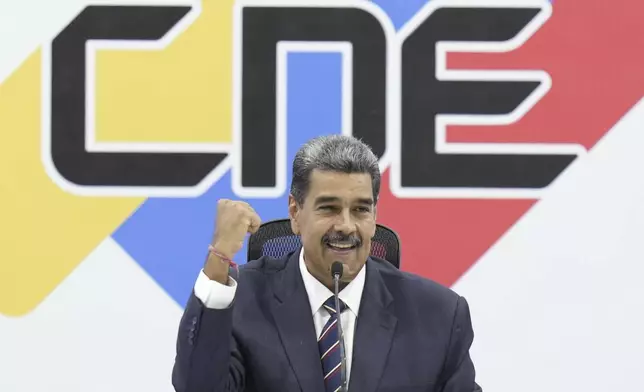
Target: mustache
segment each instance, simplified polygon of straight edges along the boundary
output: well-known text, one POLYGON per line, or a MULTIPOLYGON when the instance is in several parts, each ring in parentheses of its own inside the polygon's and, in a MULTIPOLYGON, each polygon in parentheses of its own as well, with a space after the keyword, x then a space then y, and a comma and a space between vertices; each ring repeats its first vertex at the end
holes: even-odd
POLYGON ((361 238, 357 235, 353 234, 349 235, 342 233, 335 232, 333 233, 329 233, 325 234, 322 238, 322 242, 325 244, 330 244, 328 243, 335 242, 348 243, 354 246, 361 246, 362 242, 361 238))

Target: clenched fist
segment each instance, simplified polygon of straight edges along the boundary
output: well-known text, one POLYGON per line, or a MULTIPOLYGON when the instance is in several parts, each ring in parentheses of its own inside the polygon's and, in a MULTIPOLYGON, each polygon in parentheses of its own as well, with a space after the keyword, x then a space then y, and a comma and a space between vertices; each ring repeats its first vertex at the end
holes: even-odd
MULTIPOLYGON (((247 202, 222 199, 218 201, 215 231, 212 244, 215 249, 226 257, 230 259, 242 248, 246 234, 256 232, 262 222, 259 217, 252 207, 247 202)), ((207 262, 203 272, 211 279, 226 284, 228 279, 228 263, 224 263, 219 259, 211 256, 207 262)))

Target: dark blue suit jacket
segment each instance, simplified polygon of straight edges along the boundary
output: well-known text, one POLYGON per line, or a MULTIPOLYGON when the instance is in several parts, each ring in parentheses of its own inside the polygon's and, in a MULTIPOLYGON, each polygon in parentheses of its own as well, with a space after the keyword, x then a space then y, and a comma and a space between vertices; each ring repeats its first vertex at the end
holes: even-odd
MULTIPOLYGON (((172 376, 173 384, 177 392, 214 392, 218 391, 255 392, 281 391, 324 392, 323 376, 311 310, 299 269, 298 251, 280 259, 264 257, 240 266, 240 277, 233 306, 223 310, 207 309, 192 293, 179 326, 176 358, 172 376)), ((475 370, 469 355, 473 334, 467 302, 451 290, 431 281, 399 270, 382 260, 371 258, 367 262, 366 281, 356 325, 353 360, 349 384, 349 392, 419 391, 428 392, 466 392, 481 391, 475 381, 475 370)))

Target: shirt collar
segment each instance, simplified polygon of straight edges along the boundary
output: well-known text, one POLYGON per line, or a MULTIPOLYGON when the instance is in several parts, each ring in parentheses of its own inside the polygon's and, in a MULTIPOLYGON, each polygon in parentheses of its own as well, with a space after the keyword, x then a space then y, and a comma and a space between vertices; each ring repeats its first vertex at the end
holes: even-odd
MULTIPOLYGON (((300 270, 304 284, 309 300, 313 315, 321 308, 323 304, 330 296, 335 294, 315 278, 308 270, 304 261, 304 252, 302 247, 300 251, 299 262, 300 270)), ((356 277, 343 289, 339 293, 339 297, 347 306, 350 311, 357 317, 360 304, 365 283, 366 273, 366 263, 356 277)))

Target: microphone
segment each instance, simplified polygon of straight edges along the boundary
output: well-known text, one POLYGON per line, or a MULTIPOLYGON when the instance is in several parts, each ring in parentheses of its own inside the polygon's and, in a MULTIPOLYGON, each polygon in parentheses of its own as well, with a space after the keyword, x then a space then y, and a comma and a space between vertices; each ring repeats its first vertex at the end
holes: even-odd
POLYGON ((334 282, 334 293, 336 308, 338 330, 340 339, 341 371, 341 383, 340 392, 347 392, 346 375, 346 359, 343 330, 341 320, 339 293, 339 282, 343 272, 343 264, 338 261, 334 261, 331 267, 331 271, 334 282))

